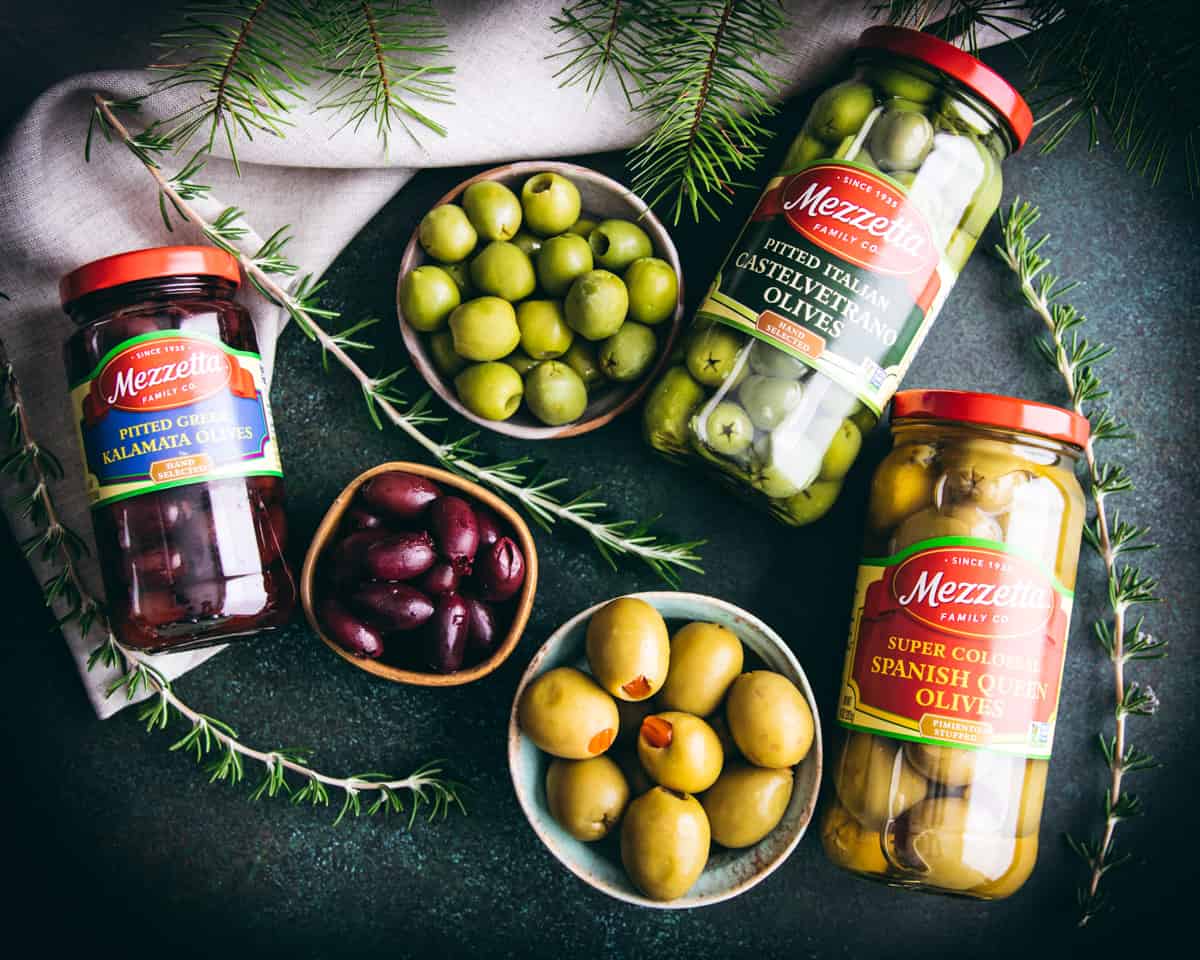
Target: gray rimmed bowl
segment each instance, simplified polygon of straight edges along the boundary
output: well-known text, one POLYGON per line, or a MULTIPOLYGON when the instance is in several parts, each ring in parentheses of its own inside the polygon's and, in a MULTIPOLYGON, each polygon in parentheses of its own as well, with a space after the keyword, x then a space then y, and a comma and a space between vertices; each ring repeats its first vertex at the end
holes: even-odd
POLYGON ((814 742, 807 757, 796 768, 792 797, 780 823, 758 845, 730 851, 713 844, 707 866, 692 888, 682 897, 666 902, 646 898, 628 878, 612 842, 584 843, 571 837, 550 815, 545 790, 545 775, 551 759, 520 732, 516 707, 527 685, 541 674, 556 667, 571 666, 586 670, 585 638, 587 622, 608 600, 582 611, 557 629, 534 656, 519 683, 513 702, 508 733, 508 761, 517 799, 536 835, 563 865, 590 886, 624 902, 658 909, 685 909, 718 903, 744 893, 776 870, 797 846, 814 814, 821 777, 822 749, 820 722, 815 699, 803 670, 780 636, 762 621, 731 603, 699 594, 663 591, 632 594, 657 608, 672 630, 688 621, 714 622, 734 631, 748 652, 763 662, 767 668, 783 674, 801 690, 814 716, 814 742))
POLYGON ((523 407, 507 421, 492 421, 474 414, 459 401, 452 384, 438 370, 427 347, 427 338, 411 327, 399 306, 399 283, 409 271, 425 263, 433 263, 418 243, 418 232, 415 228, 403 253, 397 280, 397 309, 403 341, 415 367, 438 397, 458 414, 488 430, 527 440, 561 439, 590 432, 606 424, 636 404, 665 367, 681 325, 684 299, 683 276, 677 250, 665 227, 641 198, 613 179, 586 167, 558 161, 522 161, 489 169, 457 185, 434 205, 457 201, 469 185, 482 180, 498 180, 519 195, 523 182, 538 172, 555 172, 571 180, 581 192, 582 215, 593 219, 620 218, 636 222, 649 234, 656 256, 669 262, 678 277, 678 293, 674 313, 662 323, 668 327, 655 363, 642 379, 629 384, 611 383, 593 394, 581 418, 563 426, 546 426, 523 407))

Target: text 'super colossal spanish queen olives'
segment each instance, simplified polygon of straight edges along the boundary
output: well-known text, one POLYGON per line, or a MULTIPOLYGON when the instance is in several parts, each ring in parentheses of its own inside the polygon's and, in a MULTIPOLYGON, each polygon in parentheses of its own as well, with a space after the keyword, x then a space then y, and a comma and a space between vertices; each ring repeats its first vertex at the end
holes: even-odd
POLYGON ((849 733, 833 771, 836 796, 827 808, 821 833, 828 856, 849 870, 903 884, 991 899, 1009 896, 1024 883, 1036 863, 1038 831, 1054 730, 1085 506, 1074 468, 1090 432, 1086 420, 1070 411, 1013 398, 955 391, 911 390, 896 394, 891 412, 895 444, 874 477, 838 715, 849 733))
MULTIPOLYGON (((853 77, 821 93, 697 312, 682 361, 664 375, 679 384, 684 373, 703 390, 686 413, 689 451, 787 524, 802 525, 820 519, 832 506, 867 432, 897 389, 979 236, 1002 199, 1001 161, 1027 139, 1033 122, 1028 106, 1005 80, 967 53, 926 34, 898 27, 874 27, 860 36, 853 77), (742 436, 730 419, 738 411, 746 412, 752 433, 742 436)), ((644 415, 644 434, 659 451, 678 458, 680 410, 657 393, 644 415)))

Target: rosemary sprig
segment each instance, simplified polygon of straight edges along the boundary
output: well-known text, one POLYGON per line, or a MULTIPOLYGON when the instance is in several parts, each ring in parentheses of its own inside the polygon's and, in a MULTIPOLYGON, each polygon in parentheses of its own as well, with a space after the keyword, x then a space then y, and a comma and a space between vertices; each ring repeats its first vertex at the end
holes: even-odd
POLYGON ((95 632, 103 638, 88 659, 89 671, 99 664, 119 672, 106 691, 109 697, 123 692, 129 700, 141 693, 151 694, 138 713, 147 730, 164 730, 175 720, 183 720, 189 728, 169 749, 191 754, 209 773, 210 782, 240 783, 246 778, 246 762, 261 765, 263 773, 250 798, 288 796, 293 804, 330 805, 332 794, 341 793, 342 804, 334 824, 351 815, 408 812, 408 826, 425 807, 430 820, 445 816, 453 805, 465 812, 460 795, 464 785, 445 777, 440 761, 427 762, 402 779, 372 772, 342 777, 328 775, 311 766, 306 751, 284 748, 261 750, 244 743, 231 725, 189 706, 160 671, 138 653, 117 641, 101 604, 83 582, 76 561, 87 550, 84 540, 62 521, 52 493, 53 483, 63 475, 57 457, 31 435, 23 393, 4 346, 0 341, 0 386, 7 404, 9 452, 0 463, 0 472, 12 474, 28 491, 18 498, 19 512, 37 531, 21 544, 28 557, 42 560, 54 572, 41 584, 45 600, 61 626, 74 622, 85 639, 95 632))
POLYGON ((1095 622, 1093 631, 1113 666, 1114 733, 1100 736, 1100 747, 1110 774, 1103 805, 1104 821, 1099 840, 1067 838, 1072 849, 1086 864, 1088 875, 1078 894, 1080 927, 1087 924, 1107 905, 1102 883, 1106 874, 1129 859, 1114 852, 1114 839, 1118 824, 1143 812, 1138 796, 1125 791, 1125 776, 1158 765, 1152 756, 1131 743, 1126 721, 1131 717, 1150 717, 1157 711, 1160 702, 1152 687, 1127 679, 1126 666, 1132 662, 1165 657, 1168 643, 1143 630, 1143 618, 1131 616, 1138 607, 1158 601, 1156 580, 1123 558, 1130 554, 1156 548, 1144 538, 1149 529, 1123 521, 1118 510, 1109 512, 1109 498, 1133 489, 1133 481, 1123 465, 1098 459, 1097 442, 1131 437, 1128 426, 1116 418, 1104 401, 1109 395, 1095 366, 1113 352, 1111 347, 1090 341, 1080 333, 1087 318, 1062 299, 1077 286, 1047 271, 1051 261, 1040 253, 1049 235, 1034 238, 1030 233, 1040 216, 1039 208, 1017 198, 1002 221, 1004 242, 996 250, 1017 279, 1023 299, 1045 325, 1047 336, 1037 338, 1038 351, 1063 380, 1073 409, 1091 420, 1092 432, 1084 451, 1094 518, 1084 529, 1084 540, 1100 556, 1106 572, 1109 615, 1095 622))
POLYGON ((137 139, 116 116, 113 103, 96 94, 93 122, 99 122, 106 138, 114 133, 146 168, 171 206, 215 243, 237 257, 250 282, 266 299, 285 310, 301 330, 321 347, 325 363, 331 356, 359 382, 371 420, 381 429, 386 418, 437 461, 517 501, 535 521, 548 530, 561 520, 585 532, 610 565, 620 556, 641 560, 666 582, 678 586, 680 570, 703 573, 697 551, 704 541, 664 542, 649 532, 652 521, 604 520, 601 515, 608 505, 588 492, 566 500, 560 495, 566 479, 544 479, 526 456, 494 464, 481 463, 481 453, 472 446, 475 435, 451 441, 436 441, 420 428, 445 421, 430 411, 427 395, 410 404, 394 387, 403 370, 372 377, 349 354, 364 344, 354 336, 364 328, 362 322, 332 335, 320 323, 340 319, 340 313, 320 307, 316 295, 323 284, 305 274, 290 291, 273 278, 278 275, 295 275, 299 270, 282 255, 288 237, 282 229, 257 246, 249 246, 253 235, 240 208, 229 208, 209 222, 180 195, 173 178, 166 175, 155 160, 137 149, 137 139))

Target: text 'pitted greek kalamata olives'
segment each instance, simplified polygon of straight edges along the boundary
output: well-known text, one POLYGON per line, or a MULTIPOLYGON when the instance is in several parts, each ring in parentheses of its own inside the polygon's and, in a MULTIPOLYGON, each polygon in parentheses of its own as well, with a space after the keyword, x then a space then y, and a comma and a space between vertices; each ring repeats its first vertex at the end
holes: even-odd
POLYGON ((354 656, 379 658, 413 670, 451 673, 492 656, 513 619, 512 601, 525 582, 526 557, 505 523, 487 507, 447 493, 424 476, 393 470, 376 474, 363 484, 343 515, 341 529, 322 554, 317 618, 328 637, 354 656), (362 528, 366 517, 372 526, 362 528))
POLYGON ((596 222, 579 216, 580 196, 577 187, 559 173, 545 172, 528 177, 517 194, 497 181, 478 181, 465 190, 460 206, 444 203, 427 214, 417 234, 420 245, 438 263, 416 266, 400 279, 397 306, 410 327, 424 336, 436 371, 452 381, 459 400, 474 416, 500 423, 524 408, 534 420, 551 427, 564 427, 585 417, 590 404, 606 391, 615 393, 645 378, 659 356, 679 299, 679 278, 641 226, 619 218, 596 222))

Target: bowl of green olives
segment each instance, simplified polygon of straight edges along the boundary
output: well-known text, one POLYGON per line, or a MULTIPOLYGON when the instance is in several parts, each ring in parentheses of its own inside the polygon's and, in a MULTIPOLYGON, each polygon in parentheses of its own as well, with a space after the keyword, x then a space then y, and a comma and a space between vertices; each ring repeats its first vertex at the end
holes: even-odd
POLYGON ((692 593, 647 592, 616 598, 583 610, 556 630, 532 659, 516 690, 509 723, 508 760, 517 799, 535 833, 553 856, 584 882, 616 899, 649 908, 680 909, 719 903, 745 892, 776 870, 797 846, 813 815, 821 776, 822 746, 816 703, 802 668, 782 638, 758 618, 723 600, 692 593))
POLYGON ((468 179, 446 194, 420 221, 403 254, 397 284, 397 310, 403 339, 414 365, 440 399, 465 418, 496 432, 529 440, 571 437, 597 429, 636 404, 660 371, 673 346, 682 318, 683 295, 679 257, 666 229, 641 198, 616 181, 588 168, 563 162, 528 161, 493 168, 468 179))

